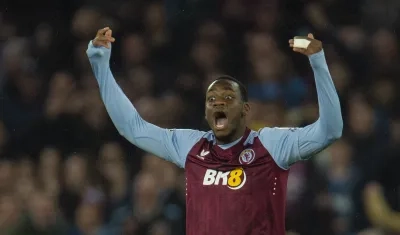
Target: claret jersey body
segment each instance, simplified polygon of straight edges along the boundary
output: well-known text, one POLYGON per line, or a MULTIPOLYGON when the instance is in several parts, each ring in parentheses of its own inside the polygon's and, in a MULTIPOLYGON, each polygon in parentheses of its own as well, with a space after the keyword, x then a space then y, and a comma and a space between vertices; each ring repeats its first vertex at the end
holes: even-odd
POLYGON ((213 144, 213 133, 207 133, 190 151, 185 165, 187 188, 186 194, 187 204, 187 235, 204 234, 252 234, 256 235, 269 234, 285 234, 284 223, 285 219, 286 185, 289 171, 284 170, 277 165, 266 148, 258 137, 258 132, 247 130, 244 136, 237 143, 225 149, 213 144))

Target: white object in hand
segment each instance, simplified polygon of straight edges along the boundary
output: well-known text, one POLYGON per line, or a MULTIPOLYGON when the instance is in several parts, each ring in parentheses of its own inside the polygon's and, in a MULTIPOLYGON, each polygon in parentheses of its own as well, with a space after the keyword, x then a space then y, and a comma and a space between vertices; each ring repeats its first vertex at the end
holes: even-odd
POLYGON ((294 43, 293 47, 298 48, 307 49, 309 45, 312 42, 306 39, 294 39, 294 43))

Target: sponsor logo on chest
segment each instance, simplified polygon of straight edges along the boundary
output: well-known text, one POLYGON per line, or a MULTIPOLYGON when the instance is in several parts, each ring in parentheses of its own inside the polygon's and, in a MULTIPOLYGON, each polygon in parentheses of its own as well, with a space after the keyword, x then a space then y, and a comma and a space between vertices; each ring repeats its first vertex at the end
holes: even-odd
POLYGON ((204 176, 203 183, 204 186, 212 186, 210 185, 223 186, 228 187, 228 188, 233 190, 237 190, 241 188, 245 185, 247 177, 245 172, 242 168, 238 168, 231 171, 226 171, 224 172, 211 169, 207 169, 204 176))
MULTIPOLYGON (((203 182, 203 186, 219 186, 223 187, 224 186, 232 190, 236 190, 240 189, 245 185, 247 178, 246 173, 243 168, 237 168, 230 171, 219 171, 212 169, 207 169, 204 175, 203 182)), ((255 160, 255 153, 253 149, 248 148, 242 151, 239 156, 239 163, 243 165, 248 165, 255 160)), ((196 156, 204 161, 204 157, 211 153, 208 151, 202 150, 200 154, 196 156)))

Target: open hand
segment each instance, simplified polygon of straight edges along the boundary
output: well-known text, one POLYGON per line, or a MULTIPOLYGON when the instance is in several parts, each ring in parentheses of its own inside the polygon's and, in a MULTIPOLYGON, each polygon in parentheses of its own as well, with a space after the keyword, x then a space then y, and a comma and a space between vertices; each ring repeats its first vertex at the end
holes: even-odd
POLYGON ((300 48, 294 47, 294 39, 290 39, 289 42, 290 47, 294 48, 293 49, 293 51, 309 56, 316 53, 320 52, 322 49, 322 42, 314 38, 313 34, 309 33, 307 37, 299 36, 294 38, 297 39, 305 39, 309 41, 310 42, 307 48, 300 48))
POLYGON ((102 47, 110 48, 111 47, 111 43, 115 42, 115 38, 112 37, 112 30, 108 27, 106 27, 102 29, 99 29, 97 33, 95 38, 92 41, 92 42, 95 47, 99 47, 104 46, 102 47))

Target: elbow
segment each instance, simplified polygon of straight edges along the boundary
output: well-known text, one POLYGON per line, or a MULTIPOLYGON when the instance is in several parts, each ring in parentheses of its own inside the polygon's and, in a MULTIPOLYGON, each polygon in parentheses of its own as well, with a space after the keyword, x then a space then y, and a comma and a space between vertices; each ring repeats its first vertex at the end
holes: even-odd
POLYGON ((338 130, 335 130, 330 133, 328 138, 330 141, 328 142, 334 142, 338 140, 342 137, 342 129, 338 130))
POLYGON ((328 138, 331 143, 341 138, 342 137, 343 129, 343 122, 341 118, 340 117, 340 122, 339 122, 334 125, 330 126, 330 127, 327 132, 327 134, 328 138))
POLYGON ((127 117, 126 118, 113 121, 116 128, 119 134, 123 137, 131 142, 135 142, 135 141, 138 137, 139 136, 143 135, 143 132, 146 132, 149 128, 145 125, 147 124, 136 112, 134 115, 127 117))
POLYGON ((340 139, 342 136, 343 130, 343 126, 344 126, 342 117, 340 116, 339 120, 340 120, 337 125, 337 129, 336 133, 337 131, 336 136, 335 134, 336 139, 340 139))
POLYGON ((338 133, 334 133, 330 135, 328 139, 330 140, 328 142, 332 143, 338 140, 342 137, 342 133, 336 132, 338 133))
POLYGON ((132 136, 131 124, 130 123, 128 120, 119 120, 117 121, 112 119, 115 127, 120 136, 121 136, 125 138, 130 138, 128 137, 132 136))
POLYGON ((126 138, 125 135, 125 131, 124 130, 117 127, 118 128, 116 128, 118 132, 121 136, 126 138))
POLYGON ((126 128, 116 126, 116 128, 120 136, 121 136, 125 139, 131 143, 135 145, 137 145, 137 138, 134 132, 133 132, 126 128))
POLYGON ((115 124, 116 129, 120 136, 125 137, 123 138, 128 139, 129 137, 128 133, 127 135, 128 130, 125 130, 127 129, 116 125, 115 124))
POLYGON ((341 138, 342 137, 343 129, 343 123, 340 124, 342 125, 338 125, 338 127, 332 132, 332 136, 333 140, 337 140, 341 138))

